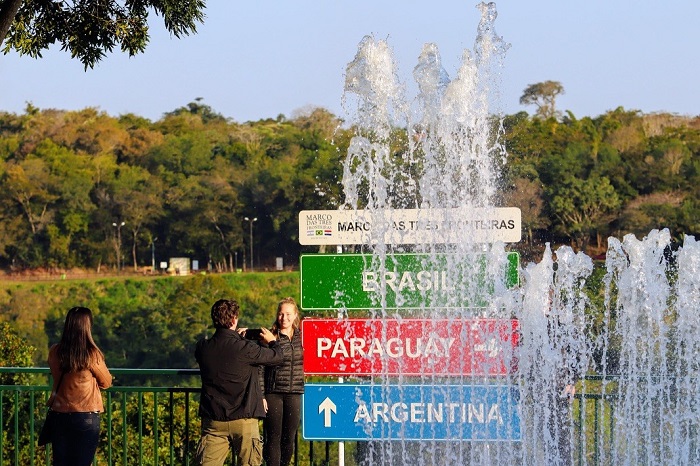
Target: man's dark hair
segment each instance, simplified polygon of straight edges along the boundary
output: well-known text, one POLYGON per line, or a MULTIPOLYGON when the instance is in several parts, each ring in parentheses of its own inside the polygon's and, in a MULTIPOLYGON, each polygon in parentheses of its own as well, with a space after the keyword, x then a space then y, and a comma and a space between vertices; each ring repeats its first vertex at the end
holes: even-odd
POLYGON ((239 304, 234 300, 221 299, 214 303, 211 309, 211 316, 213 323, 216 328, 230 328, 233 319, 238 317, 239 313, 239 304))

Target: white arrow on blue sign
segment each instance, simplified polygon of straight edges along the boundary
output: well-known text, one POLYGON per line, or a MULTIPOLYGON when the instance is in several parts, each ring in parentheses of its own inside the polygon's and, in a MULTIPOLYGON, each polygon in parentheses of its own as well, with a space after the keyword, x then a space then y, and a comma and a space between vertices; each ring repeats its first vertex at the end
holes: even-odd
POLYGON ((306 440, 454 440, 493 441, 509 441, 520 440, 519 391, 514 387, 502 385, 402 385, 326 384, 306 384, 303 399, 302 433, 306 440))
POLYGON ((329 428, 332 426, 331 415, 336 412, 336 406, 330 398, 326 397, 324 401, 320 403, 318 408, 318 412, 324 416, 324 428, 329 428))

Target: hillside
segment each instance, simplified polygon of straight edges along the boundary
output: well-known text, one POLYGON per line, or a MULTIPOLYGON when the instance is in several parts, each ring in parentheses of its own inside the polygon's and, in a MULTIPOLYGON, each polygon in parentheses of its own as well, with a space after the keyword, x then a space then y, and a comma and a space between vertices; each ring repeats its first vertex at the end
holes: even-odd
POLYGON ((36 366, 45 366, 49 346, 59 339, 65 314, 68 309, 77 305, 89 307, 95 314, 93 334, 111 367, 150 368, 181 368, 194 367, 193 344, 204 335, 212 333, 209 311, 214 301, 221 298, 234 298, 241 306, 240 326, 270 326, 274 318, 277 302, 281 297, 291 296, 298 300, 299 288, 299 272, 276 272, 270 273, 207 274, 176 277, 103 278, 91 280, 64 280, 33 282, 0 282, 0 321, 6 321, 36 349, 33 359, 36 366))

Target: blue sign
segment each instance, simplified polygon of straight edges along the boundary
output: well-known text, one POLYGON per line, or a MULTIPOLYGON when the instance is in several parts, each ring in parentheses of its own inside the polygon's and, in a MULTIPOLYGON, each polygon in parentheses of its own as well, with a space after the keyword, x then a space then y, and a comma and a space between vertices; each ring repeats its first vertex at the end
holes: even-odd
POLYGON ((492 385, 411 385, 321 384, 311 383, 306 385, 303 400, 302 433, 305 440, 446 440, 507 441, 520 440, 519 391, 516 387, 492 385))

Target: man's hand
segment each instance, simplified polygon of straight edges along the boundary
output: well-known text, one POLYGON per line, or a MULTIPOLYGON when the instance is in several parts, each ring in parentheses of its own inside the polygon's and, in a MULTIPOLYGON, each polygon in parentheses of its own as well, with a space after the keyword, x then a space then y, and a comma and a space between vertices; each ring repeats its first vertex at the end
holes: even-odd
POLYGON ((262 399, 264 400, 262 400, 265 413, 269 412, 268 411, 268 406, 267 402, 265 398, 262 399))
POLYGON ((276 340, 276 339, 275 335, 266 328, 262 327, 264 328, 261 328, 260 341, 261 341, 267 344, 271 343, 271 342, 276 340))

